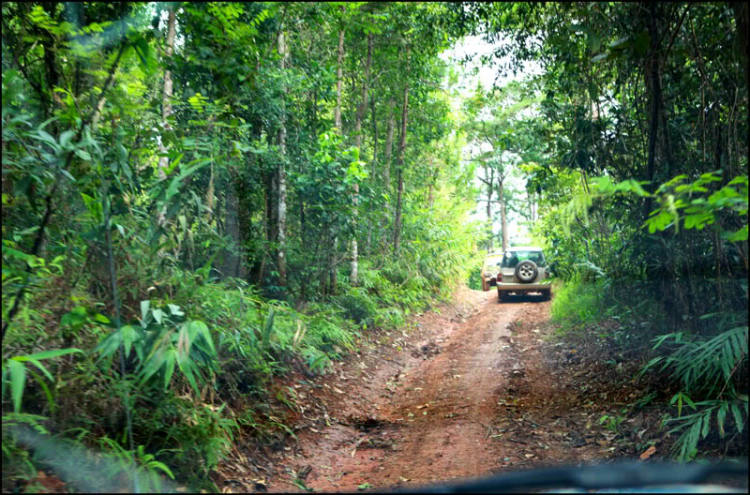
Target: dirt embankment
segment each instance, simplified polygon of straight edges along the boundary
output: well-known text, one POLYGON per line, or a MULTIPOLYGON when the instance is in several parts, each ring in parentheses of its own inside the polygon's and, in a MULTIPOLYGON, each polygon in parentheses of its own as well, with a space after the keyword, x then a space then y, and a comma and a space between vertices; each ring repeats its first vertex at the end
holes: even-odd
POLYGON ((254 465, 245 454, 222 468, 224 491, 301 491, 304 486, 320 491, 354 491, 371 487, 380 490, 491 474, 505 470, 601 460, 617 454, 616 431, 598 423, 604 409, 618 406, 629 391, 591 386, 591 370, 580 370, 575 349, 558 348, 546 339, 553 327, 548 323, 550 303, 530 296, 500 305, 495 291, 483 292, 462 289, 455 303, 416 317, 417 329, 409 334, 380 335, 380 341, 364 345, 359 356, 337 366, 334 373, 313 380, 291 379, 278 387, 293 396, 294 436, 279 444, 270 469, 254 465))

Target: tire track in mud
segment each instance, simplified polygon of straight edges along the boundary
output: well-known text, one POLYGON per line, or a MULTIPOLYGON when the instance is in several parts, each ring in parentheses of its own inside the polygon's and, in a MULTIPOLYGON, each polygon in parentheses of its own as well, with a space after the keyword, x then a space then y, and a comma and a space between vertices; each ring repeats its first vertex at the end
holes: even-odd
POLYGON ((355 491, 361 486, 384 490, 488 475, 502 470, 591 460, 603 456, 601 446, 584 438, 595 425, 583 425, 585 414, 579 411, 580 399, 571 386, 567 371, 558 363, 546 362, 543 337, 552 328, 547 324, 550 304, 533 297, 519 298, 504 304, 498 303, 496 291, 484 292, 465 289, 459 291, 459 303, 416 317, 417 330, 399 340, 364 348, 360 357, 340 366, 335 375, 321 376, 314 388, 305 388, 308 421, 297 426, 296 441, 286 446, 275 462, 277 473, 269 478, 268 491, 302 491, 293 484, 295 479, 320 492, 355 491), (310 420, 312 410, 322 411, 318 418, 310 420))
MULTIPOLYGON (((331 407, 332 415, 340 421, 320 433, 307 431, 299 434, 301 456, 295 463, 295 473, 312 466, 305 481, 307 486, 324 491, 353 491, 363 484, 383 489, 404 484, 421 484, 434 481, 478 476, 490 473, 497 465, 496 445, 491 437, 492 426, 496 419, 496 393, 507 379, 511 322, 536 302, 498 305, 496 292, 470 291, 474 311, 465 308, 440 314, 429 313, 417 319, 425 340, 412 345, 411 353, 403 353, 402 359, 380 360, 381 365, 363 389, 350 381, 346 386, 351 396, 343 398, 343 408, 331 407)), ((284 491, 291 486, 276 485, 284 491)), ((341 391, 341 382, 334 387, 341 391)))

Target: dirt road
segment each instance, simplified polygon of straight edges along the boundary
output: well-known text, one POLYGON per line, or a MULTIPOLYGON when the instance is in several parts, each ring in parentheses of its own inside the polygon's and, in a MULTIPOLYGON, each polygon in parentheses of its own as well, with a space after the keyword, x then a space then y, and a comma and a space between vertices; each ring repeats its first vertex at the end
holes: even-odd
POLYGON ((615 434, 599 425, 592 394, 602 394, 575 381, 575 349, 563 353, 545 338, 553 329, 548 323, 550 302, 541 302, 531 296, 503 304, 498 303, 496 292, 461 290, 455 304, 416 317, 416 329, 407 335, 380 335, 380 341, 365 345, 359 357, 337 367, 335 372, 310 384, 296 379, 280 385, 279 390, 294 391, 296 437, 279 450, 275 473, 266 475, 268 491, 295 491, 303 485, 321 491, 354 491, 367 488, 386 489, 485 475, 505 470, 565 463, 575 463, 610 457, 615 448, 611 446, 615 434))

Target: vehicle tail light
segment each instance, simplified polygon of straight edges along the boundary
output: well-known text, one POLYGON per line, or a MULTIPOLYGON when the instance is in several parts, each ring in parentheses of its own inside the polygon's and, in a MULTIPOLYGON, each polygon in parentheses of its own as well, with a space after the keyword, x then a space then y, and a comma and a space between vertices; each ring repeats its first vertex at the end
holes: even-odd
POLYGON ((502 282, 502 273, 498 273, 496 279, 498 282, 502 282))

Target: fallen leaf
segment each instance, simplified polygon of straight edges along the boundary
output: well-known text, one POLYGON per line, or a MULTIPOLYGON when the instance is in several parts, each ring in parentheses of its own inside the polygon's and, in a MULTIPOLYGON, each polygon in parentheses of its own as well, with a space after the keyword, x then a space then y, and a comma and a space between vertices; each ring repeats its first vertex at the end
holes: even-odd
POLYGON ((652 456, 656 451, 656 447, 652 445, 645 451, 640 455, 640 460, 645 460, 652 456))

